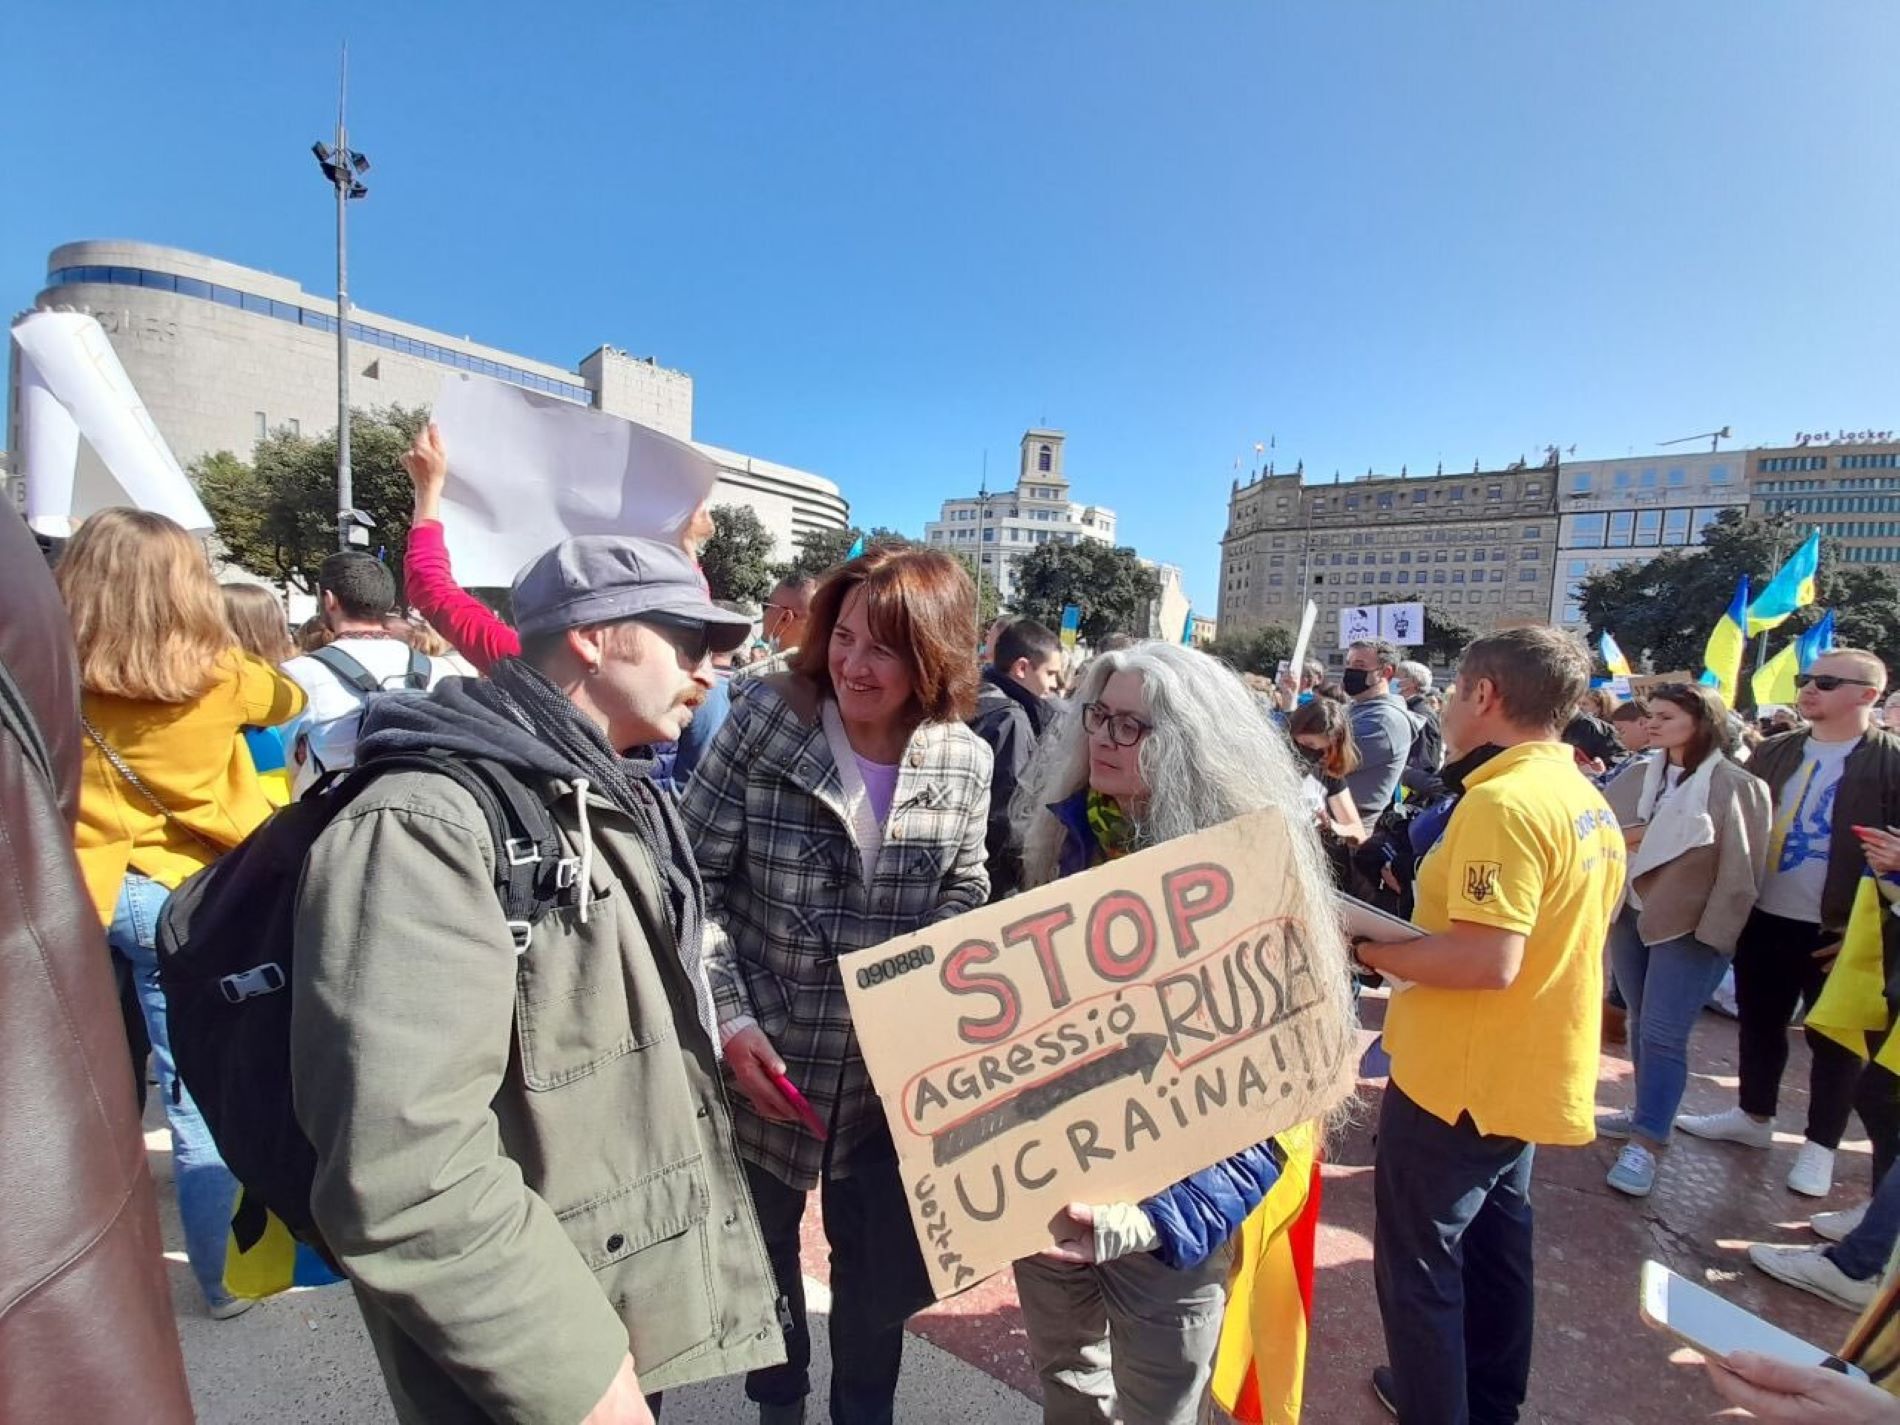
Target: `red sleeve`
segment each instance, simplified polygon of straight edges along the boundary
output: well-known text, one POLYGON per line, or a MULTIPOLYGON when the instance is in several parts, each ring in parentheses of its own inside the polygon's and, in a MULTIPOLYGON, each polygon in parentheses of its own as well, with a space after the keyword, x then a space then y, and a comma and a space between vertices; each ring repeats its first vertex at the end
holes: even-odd
POLYGON ((428 520, 411 525, 404 562, 406 600, 444 637, 484 675, 499 660, 521 654, 520 636, 481 602, 455 583, 440 521, 428 520))

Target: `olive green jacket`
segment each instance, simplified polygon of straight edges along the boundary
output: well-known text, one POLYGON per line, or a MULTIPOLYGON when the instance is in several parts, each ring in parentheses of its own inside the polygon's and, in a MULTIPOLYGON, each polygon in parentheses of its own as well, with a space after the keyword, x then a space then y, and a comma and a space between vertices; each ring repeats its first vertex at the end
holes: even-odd
MULTIPOLYGON (((400 1419, 433 1424, 491 1419, 573 1425, 599 1400, 629 1348, 644 1391, 777 1363, 784 1357, 771 1272, 734 1145, 716 1051, 698 1021, 655 869, 632 821, 599 794, 585 794, 593 847, 586 924, 577 903, 551 910, 518 957, 493 884, 491 835, 474 801, 444 775, 398 770, 363 792, 322 834, 307 859, 297 918, 292 1071, 299 1119, 319 1155, 312 1208, 328 1243, 354 1283, 400 1419)), ((580 852, 575 789, 555 779, 540 780, 570 855, 580 852)))

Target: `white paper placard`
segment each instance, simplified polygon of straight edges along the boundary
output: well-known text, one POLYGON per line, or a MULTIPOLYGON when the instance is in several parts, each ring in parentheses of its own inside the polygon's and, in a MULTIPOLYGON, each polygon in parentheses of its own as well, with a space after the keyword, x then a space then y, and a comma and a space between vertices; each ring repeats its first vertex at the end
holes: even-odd
POLYGON ((443 529, 458 581, 468 586, 506 586, 523 566, 562 540, 584 534, 616 534, 675 540, 718 479, 718 465, 692 445, 636 423, 547 395, 464 372, 445 376, 432 413, 448 454, 448 475, 443 494, 443 529))

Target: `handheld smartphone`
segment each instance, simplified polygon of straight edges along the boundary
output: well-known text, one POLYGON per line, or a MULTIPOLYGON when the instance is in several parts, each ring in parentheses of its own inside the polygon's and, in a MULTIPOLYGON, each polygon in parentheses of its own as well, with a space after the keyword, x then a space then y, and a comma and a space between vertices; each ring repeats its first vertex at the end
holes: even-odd
POLYGON ((805 1127, 822 1142, 828 1138, 826 1127, 808 1101, 783 1073, 773 1071, 771 1077, 775 1087, 792 1107, 805 1127))
POLYGON ((1645 1323, 1676 1338, 1708 1357, 1721 1358, 1737 1351, 1749 1351, 1793 1364, 1842 1371, 1856 1379, 1866 1379, 1864 1371, 1845 1365, 1835 1357, 1651 1260, 1642 1263, 1640 1313, 1645 1323))

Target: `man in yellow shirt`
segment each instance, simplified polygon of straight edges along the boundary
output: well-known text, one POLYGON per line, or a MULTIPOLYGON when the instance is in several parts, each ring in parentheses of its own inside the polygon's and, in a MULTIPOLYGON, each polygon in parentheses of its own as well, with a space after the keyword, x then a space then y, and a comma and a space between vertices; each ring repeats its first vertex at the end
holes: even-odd
POLYGON ((1503 749, 1470 776, 1443 835, 1420 865, 1414 922, 1427 936, 1401 943, 1359 944, 1365 966, 1410 983, 1393 994, 1383 1033, 1393 1065, 1381 1112, 1375 1180, 1375 1276, 1391 1366, 1374 1371, 1374 1389, 1406 1425, 1515 1422, 1527 1392, 1533 1331, 1531 1172, 1535 1145, 1591 1142, 1602 1000, 1601 946, 1624 887, 1624 845, 1613 814, 1558 737, 1587 688, 1589 662, 1578 641, 1547 626, 1497 632, 1468 646, 1443 717, 1444 738, 1456 756, 1490 745, 1503 749))

